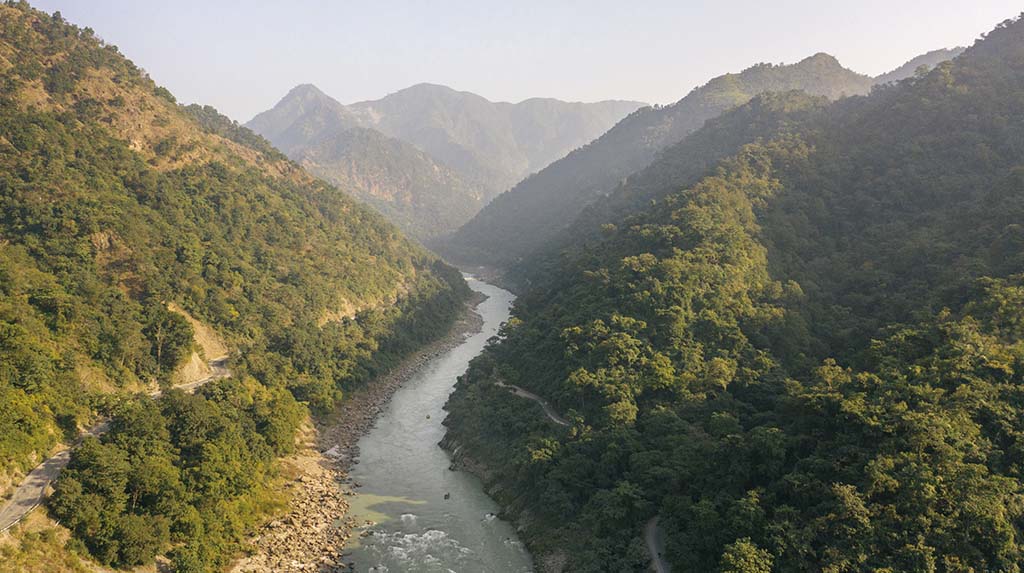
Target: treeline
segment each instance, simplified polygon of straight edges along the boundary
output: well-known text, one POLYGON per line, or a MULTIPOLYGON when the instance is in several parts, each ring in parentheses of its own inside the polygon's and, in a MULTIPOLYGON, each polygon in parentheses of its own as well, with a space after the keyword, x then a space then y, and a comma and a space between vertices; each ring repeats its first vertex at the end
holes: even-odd
POLYGON ((525 537, 540 555, 563 553, 571 571, 643 570, 648 564, 642 525, 657 515, 667 538, 667 558, 678 571, 766 572, 771 571, 1019 571, 1024 558, 1024 254, 1024 184, 1020 167, 1024 162, 1024 21, 1005 22, 958 58, 918 77, 826 106, 798 93, 764 96, 708 125, 638 174, 575 226, 577 243, 534 264, 531 282, 499 340, 474 364, 449 403, 451 436, 493 469, 490 485, 527 527, 525 537), (545 396, 575 424, 566 430, 547 423, 537 407, 492 384, 502 379, 545 396))
POLYGON ((53 510, 93 556, 106 565, 132 566, 172 548, 180 571, 206 571, 223 565, 243 532, 272 500, 264 485, 277 456, 288 451, 306 410, 327 411, 348 392, 450 326, 469 292, 459 273, 400 235, 392 225, 334 188, 313 179, 255 135, 207 107, 182 107, 119 53, 85 31, 16 1, 0 5, 0 245, 0 458, 4 472, 25 471, 58 441, 71 439, 104 414, 112 417, 112 431, 100 440, 90 440, 76 453, 68 474, 58 482, 53 510), (173 302, 218 331, 233 349, 231 369, 236 378, 212 384, 195 397, 169 392, 156 403, 128 395, 170 382, 170 375, 194 349, 190 323, 167 307, 173 302))

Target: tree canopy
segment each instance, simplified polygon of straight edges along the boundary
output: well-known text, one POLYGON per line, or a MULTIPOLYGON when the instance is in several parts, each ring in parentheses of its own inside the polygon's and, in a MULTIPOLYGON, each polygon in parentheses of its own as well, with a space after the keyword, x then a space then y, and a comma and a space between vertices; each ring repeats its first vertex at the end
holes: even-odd
POLYGON ((226 561, 243 531, 268 503, 263 478, 273 472, 273 459, 289 450, 304 412, 329 410, 349 390, 394 365, 404 355, 443 332, 454 321, 469 291, 458 272, 402 236, 391 224, 338 189, 314 179, 256 135, 207 107, 183 107, 115 49, 84 30, 18 2, 0 4, 0 365, 0 472, 26 471, 60 441, 70 441, 101 416, 112 417, 112 431, 100 440, 87 440, 58 484, 53 511, 100 562, 126 567, 150 561, 175 545, 180 570, 206 571, 226 561), (170 310, 172 303, 220 333, 233 350, 231 369, 236 378, 212 384, 195 397, 169 392, 154 405, 131 395, 170 382, 170 376, 193 351, 193 330, 188 320, 170 310))

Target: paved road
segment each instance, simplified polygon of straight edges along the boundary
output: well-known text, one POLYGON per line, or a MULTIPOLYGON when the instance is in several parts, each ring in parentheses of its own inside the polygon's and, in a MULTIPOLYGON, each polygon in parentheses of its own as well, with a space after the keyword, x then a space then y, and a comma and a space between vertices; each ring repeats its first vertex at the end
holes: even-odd
POLYGON ((500 387, 506 388, 511 390, 513 394, 532 400, 540 404, 548 418, 559 425, 566 426, 570 425, 569 421, 560 416, 550 405, 547 401, 535 394, 521 388, 517 386, 496 381, 495 383, 500 387))
MULTIPOLYGON (((208 362, 212 372, 210 376, 201 380, 191 383, 178 385, 173 388, 181 390, 187 393, 192 393, 198 388, 214 380, 231 376, 230 372, 226 367, 228 356, 213 359, 208 362)), ((155 398, 159 397, 163 392, 158 390, 149 395, 155 398)))
MULTIPOLYGON (((54 454, 32 470, 15 490, 12 497, 0 509, 0 533, 9 529, 19 522, 30 512, 45 500, 48 486, 69 463, 73 447, 54 454)), ((211 381, 231 376, 226 367, 227 357, 220 357, 209 361, 212 372, 211 376, 193 383, 175 386, 190 394, 197 388, 211 381)), ((84 432, 75 445, 87 436, 100 436, 109 429, 109 421, 102 421, 84 432)), ((154 398, 160 396, 162 392, 158 391, 150 394, 154 398)))
POLYGON ((669 565, 663 558, 664 550, 664 540, 663 535, 658 526, 659 517, 654 517, 645 524, 645 538, 648 550, 651 556, 651 570, 657 573, 668 573, 672 570, 669 565))

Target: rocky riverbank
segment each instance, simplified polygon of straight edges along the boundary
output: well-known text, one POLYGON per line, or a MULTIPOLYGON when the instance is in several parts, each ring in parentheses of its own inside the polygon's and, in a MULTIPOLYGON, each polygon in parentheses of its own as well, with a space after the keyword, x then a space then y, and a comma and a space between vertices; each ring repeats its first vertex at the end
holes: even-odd
POLYGON ((389 373, 348 396, 335 412, 303 433, 299 451, 282 462, 290 501, 283 516, 267 524, 250 540, 251 554, 238 561, 231 571, 238 573, 346 572, 352 570, 344 561, 343 546, 361 524, 348 515, 349 499, 360 485, 351 482, 346 470, 358 459, 358 440, 371 429, 386 403, 397 390, 428 362, 462 343, 466 337, 480 331, 482 319, 474 310, 485 297, 477 293, 448 335, 419 351, 389 373))
POLYGON ((532 517, 523 500, 515 498, 511 488, 507 488, 502 476, 493 471, 487 464, 475 458, 469 450, 454 437, 450 428, 439 445, 449 453, 452 461, 449 469, 453 471, 462 471, 474 475, 480 479, 488 496, 497 501, 503 507, 499 516, 515 524, 517 531, 526 543, 533 557, 538 573, 565 573, 568 555, 560 551, 544 550, 529 542, 528 532, 532 521, 532 517))

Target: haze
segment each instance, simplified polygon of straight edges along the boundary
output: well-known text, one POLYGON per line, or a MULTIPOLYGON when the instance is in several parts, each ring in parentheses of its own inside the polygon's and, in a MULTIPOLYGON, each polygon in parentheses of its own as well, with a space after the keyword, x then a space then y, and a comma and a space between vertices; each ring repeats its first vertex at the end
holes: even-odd
POLYGON ((793 62, 819 50, 833 54, 847 67, 872 76, 882 73, 921 53, 937 48, 969 44, 995 23, 1020 13, 1020 4, 1009 0, 976 0, 965 11, 963 2, 951 0, 894 2, 871 0, 856 3, 792 0, 769 7, 754 1, 710 2, 650 1, 639 6, 628 2, 397 2, 323 2, 311 0, 288 2, 136 2, 128 0, 42 0, 35 5, 50 12, 58 10, 72 22, 91 27, 184 101, 210 104, 240 122, 271 106, 296 83, 313 83, 343 103, 372 99, 419 82, 432 82, 478 93, 492 100, 515 101, 540 96, 579 101, 626 99, 658 103, 675 102, 692 88, 723 72, 741 69, 756 62, 793 62))

